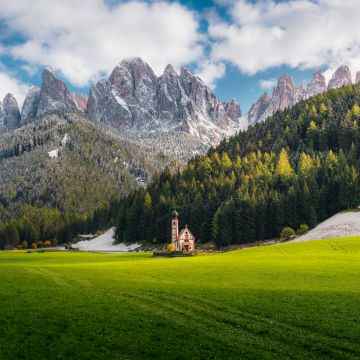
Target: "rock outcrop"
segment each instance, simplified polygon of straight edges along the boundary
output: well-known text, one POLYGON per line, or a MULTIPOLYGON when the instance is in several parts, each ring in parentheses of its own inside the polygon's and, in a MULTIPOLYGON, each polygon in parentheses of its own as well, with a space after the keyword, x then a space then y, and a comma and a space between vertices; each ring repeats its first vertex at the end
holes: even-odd
POLYGON ((270 115, 270 111, 271 99, 267 93, 265 92, 251 107, 249 111, 247 116, 248 118, 248 123, 249 125, 253 125, 264 120, 265 120, 266 117, 270 115))
POLYGON ((61 80, 57 79, 51 69, 47 68, 43 70, 42 79, 42 84, 40 94, 40 98, 39 105, 36 112, 36 116, 38 116, 56 110, 76 110, 77 108, 72 94, 61 80))
POLYGON ((24 125, 28 123, 34 118, 36 117, 37 110, 39 106, 40 98, 40 88, 35 87, 31 87, 26 97, 22 107, 20 125, 24 125))
POLYGON ((223 105, 226 113, 228 117, 232 119, 235 123, 241 116, 241 111, 240 104, 234 99, 232 99, 232 100, 228 102, 224 102, 223 105))
POLYGON ((41 88, 34 87, 30 88, 23 105, 20 124, 23 125, 30 122, 33 118, 57 110, 66 110, 73 111, 86 109, 87 103, 87 97, 80 94, 72 94, 62 80, 57 79, 55 75, 51 69, 47 68, 43 70, 41 88))
POLYGON ((319 71, 318 71, 313 74, 313 77, 311 81, 306 88, 305 93, 305 98, 309 98, 309 97, 317 95, 317 94, 325 92, 327 90, 326 81, 324 75, 319 71))
POLYGON ((90 91, 87 111, 91 120, 105 123, 123 132, 134 132, 165 131, 170 130, 183 131, 199 139, 204 143, 213 144, 220 141, 224 136, 238 128, 239 120, 241 113, 239 104, 234 101, 227 103, 221 103, 208 87, 196 76, 186 69, 182 68, 179 75, 170 64, 165 69, 163 75, 157 77, 149 65, 139 58, 125 59, 115 67, 108 80, 100 80, 90 91))
POLYGON ((20 114, 18 105, 17 101, 13 95, 9 93, 5 97, 2 104, 0 101, 0 131, 4 131, 16 128, 19 126, 20 122, 20 114))
POLYGON ((73 99, 78 110, 82 112, 85 112, 87 108, 88 96, 78 93, 73 93, 73 99))
MULTIPOLYGON (((295 105, 297 102, 327 91, 327 89, 337 88, 352 83, 350 71, 348 67, 343 65, 338 68, 333 75, 327 87, 324 75, 319 71, 315 72, 311 81, 308 85, 302 84, 297 88, 292 78, 287 75, 280 77, 276 86, 273 90, 272 96, 270 97, 265 93, 252 105, 247 115, 248 125, 253 125, 266 119, 277 111, 295 105)), ((360 82, 360 72, 358 72, 357 81, 360 82)))
POLYGON ((247 115, 248 119, 248 124, 253 125, 264 120, 269 116, 279 110, 284 110, 285 108, 293 106, 297 101, 301 100, 304 96, 304 87, 296 88, 294 81, 291 76, 285 75, 278 79, 278 84, 274 87, 271 98, 265 92, 251 107, 247 115))
POLYGON ((332 89, 341 87, 352 83, 352 80, 350 70, 348 66, 342 65, 341 66, 337 68, 337 69, 330 80, 328 85, 328 89, 332 89))

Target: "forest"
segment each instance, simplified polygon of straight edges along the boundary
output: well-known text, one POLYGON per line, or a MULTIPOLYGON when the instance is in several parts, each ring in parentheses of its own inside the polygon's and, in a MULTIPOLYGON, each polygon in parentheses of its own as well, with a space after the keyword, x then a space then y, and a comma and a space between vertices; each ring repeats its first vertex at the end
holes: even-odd
POLYGON ((193 158, 181 172, 165 169, 157 179, 145 189, 137 190, 120 202, 116 222, 116 237, 118 242, 143 241, 157 243, 168 242, 170 237, 170 217, 173 208, 179 212, 181 226, 188 224, 199 242, 213 241, 220 247, 278 237, 282 229, 288 226, 298 230, 302 223, 311 227, 339 211, 357 207, 360 203, 359 179, 360 163, 360 131, 359 127, 360 109, 360 86, 350 85, 311 98, 283 111, 278 112, 264 122, 251 127, 224 141, 217 147, 209 150, 207 155, 193 158))
POLYGON ((57 111, 38 118, 33 122, 18 129, 0 134, 0 250, 7 245, 29 247, 33 244, 40 246, 46 241, 52 244, 70 242, 79 233, 90 233, 110 227, 113 222, 114 207, 113 203, 150 180, 155 173, 164 169, 166 165, 175 166, 176 161, 158 151, 152 150, 133 142, 91 122, 82 114, 57 111), (52 159, 48 153, 55 150, 57 155, 52 159))

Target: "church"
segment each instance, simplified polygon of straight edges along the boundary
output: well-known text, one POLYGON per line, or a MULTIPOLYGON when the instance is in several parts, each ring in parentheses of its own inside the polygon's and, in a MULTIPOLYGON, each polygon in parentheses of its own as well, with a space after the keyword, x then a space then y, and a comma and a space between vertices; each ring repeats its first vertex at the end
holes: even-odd
POLYGON ((171 238, 171 242, 175 245, 174 251, 187 252, 191 252, 195 251, 195 238, 190 231, 187 226, 179 232, 179 225, 178 214, 175 210, 172 214, 171 238))

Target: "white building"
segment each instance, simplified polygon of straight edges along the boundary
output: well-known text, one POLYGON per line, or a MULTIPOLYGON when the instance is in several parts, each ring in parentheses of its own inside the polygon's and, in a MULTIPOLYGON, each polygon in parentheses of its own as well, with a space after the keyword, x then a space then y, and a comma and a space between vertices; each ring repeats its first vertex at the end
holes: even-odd
POLYGON ((186 251, 193 252, 195 249, 195 238, 190 231, 187 226, 179 232, 178 225, 179 223, 178 218, 178 214, 175 210, 172 215, 173 215, 171 233, 171 240, 173 244, 174 242, 175 247, 175 251, 186 251))

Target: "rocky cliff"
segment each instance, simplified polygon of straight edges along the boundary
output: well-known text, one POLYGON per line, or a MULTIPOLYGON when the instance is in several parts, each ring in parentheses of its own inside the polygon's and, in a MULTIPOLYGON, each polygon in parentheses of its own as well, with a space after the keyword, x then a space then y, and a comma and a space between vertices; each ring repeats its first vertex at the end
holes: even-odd
POLYGON ((7 94, 4 99, 2 103, 0 101, 0 132, 16 128, 19 126, 20 120, 20 114, 18 104, 15 98, 12 94, 7 94))
POLYGON ((205 143, 211 144, 219 141, 232 129, 239 130, 239 120, 241 113, 239 104, 234 100, 223 104, 200 79, 183 67, 179 75, 172 66, 168 65, 161 76, 157 77, 149 65, 139 58, 125 59, 116 66, 108 79, 99 81, 90 91, 87 109, 90 118, 96 122, 102 122, 124 132, 144 132, 173 130, 186 132, 205 143))

